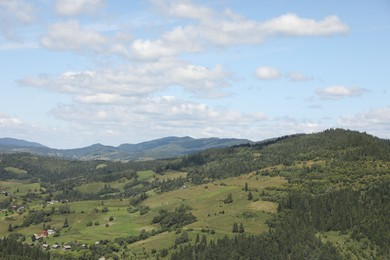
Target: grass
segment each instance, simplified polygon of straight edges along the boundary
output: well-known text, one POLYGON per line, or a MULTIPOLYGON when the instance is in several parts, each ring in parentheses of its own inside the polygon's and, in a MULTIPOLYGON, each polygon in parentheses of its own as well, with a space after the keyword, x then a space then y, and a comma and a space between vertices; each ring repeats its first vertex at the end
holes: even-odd
MULTIPOLYGON (((232 236, 232 226, 234 222, 243 223, 245 229, 247 233, 259 234, 268 230, 268 226, 265 223, 272 213, 276 212, 277 204, 272 202, 259 200, 250 202, 247 198, 247 192, 242 189, 247 182, 250 189, 263 189, 269 187, 279 187, 288 181, 280 177, 274 177, 260 176, 256 178, 255 173, 249 174, 223 180, 223 184, 217 182, 189 187, 185 189, 176 190, 151 197, 142 203, 150 207, 151 211, 144 216, 142 220, 137 221, 138 224, 147 223, 151 223, 153 217, 158 214, 159 209, 165 208, 171 211, 183 204, 190 206, 192 208, 191 212, 197 217, 197 221, 183 228, 184 231, 188 228, 194 230, 190 233, 190 238, 194 240, 197 233, 201 235, 205 234, 208 239, 216 239, 226 235, 232 236), (228 193, 232 193, 234 202, 230 204, 224 204, 223 200, 226 198, 228 193), (213 235, 200 231, 210 229, 214 229, 217 233, 213 235), (249 212, 252 217, 247 217, 242 213, 249 212)), ((175 238, 179 236, 173 232, 166 232, 157 236, 135 243, 130 246, 131 249, 141 254, 150 253, 152 249, 161 250, 159 249, 166 248, 174 243, 175 238), (155 243, 158 239, 159 243, 155 243)), ((258 192, 252 191, 255 198, 260 198, 258 192)))
POLYGON ((109 185, 110 187, 120 189, 118 190, 123 191, 123 187, 125 183, 123 182, 118 181, 114 181, 114 182, 107 183, 101 182, 94 182, 83 184, 79 186, 78 185, 75 189, 80 191, 84 193, 95 193, 101 190, 102 190, 105 185, 109 185))
POLYGON ((147 180, 154 176, 155 175, 157 174, 153 171, 151 170, 147 170, 145 171, 141 171, 137 172, 139 182, 140 181, 142 181, 147 180))
POLYGON ((40 187, 40 183, 30 183, 22 181, 18 181, 14 180, 16 181, 0 181, 0 190, 5 190, 14 194, 18 196, 21 196, 31 192, 39 191, 40 187))
POLYGON ((374 256, 376 255, 376 247, 370 248, 370 241, 366 238, 362 239, 359 241, 350 238, 351 233, 342 234, 337 231, 331 231, 327 232, 323 232, 316 235, 321 237, 322 242, 331 242, 338 250, 345 259, 357 260, 360 259, 375 259, 375 257, 370 257, 371 255, 374 256))
POLYGON ((4 170, 6 170, 8 172, 18 174, 25 174, 28 172, 25 170, 14 167, 5 167, 4 170))
MULTIPOLYGON (((201 185, 197 185, 160 194, 155 192, 149 192, 149 198, 141 203, 152 209, 142 217, 138 212, 130 214, 127 210, 129 206, 129 199, 121 199, 71 202, 68 203, 72 213, 66 214, 57 213, 51 216, 51 222, 44 224, 54 228, 62 228, 66 217, 71 227, 61 229, 61 235, 57 237, 50 236, 43 241, 51 245, 55 243, 67 243, 76 241, 81 243, 92 244, 96 241, 107 239, 112 240, 117 237, 125 237, 131 235, 138 235, 142 229, 149 231, 153 229, 158 230, 160 226, 151 224, 153 217, 157 215, 161 207, 171 211, 183 204, 187 205, 192 208, 191 212, 196 216, 197 221, 183 228, 183 230, 190 229, 189 235, 191 240, 195 241, 196 234, 206 235, 208 240, 220 238, 226 235, 231 236, 233 222, 243 223, 246 232, 256 234, 269 230, 265 222, 276 209, 278 204, 260 200, 260 191, 266 188, 279 187, 285 184, 286 180, 280 177, 257 176, 253 173, 201 185), (248 192, 243 190, 246 182, 257 201, 248 201, 248 192), (225 205, 223 201, 230 192, 233 197, 233 203, 225 205), (211 234, 203 231, 214 229, 216 234, 211 234), (100 223, 97 225, 87 226, 87 222, 100 223), (101 212, 104 207, 108 207, 108 212, 101 212), (114 220, 109 222, 109 216, 113 216, 114 220)), ((130 249, 138 255, 149 255, 152 249, 158 250, 172 246, 176 238, 181 235, 174 232, 166 232, 129 245, 130 249)), ((17 182, 0 182, 0 187, 15 190, 19 187, 19 193, 35 190, 39 190, 39 184, 29 184, 17 182)), ((171 172, 164 175, 157 174, 152 171, 137 172, 141 180, 149 180, 156 177, 160 178, 177 178, 186 174, 182 172, 171 172)), ((19 229, 13 231, 26 235, 28 243, 33 233, 39 233, 43 227, 43 223, 19 229)), ((21 215, 13 214, 16 220, 12 222, 0 222, 0 234, 10 234, 7 230, 9 223, 21 225, 27 212, 21 215)), ((95 192, 103 188, 106 183, 96 182, 82 185, 77 189, 84 192, 95 192)), ((117 181, 106 184, 116 188, 122 188, 124 183, 117 181)), ((45 210, 50 211, 52 206, 58 210, 60 204, 46 205, 45 210)), ((41 204, 31 204, 30 208, 34 207, 38 210, 43 208, 41 204)))

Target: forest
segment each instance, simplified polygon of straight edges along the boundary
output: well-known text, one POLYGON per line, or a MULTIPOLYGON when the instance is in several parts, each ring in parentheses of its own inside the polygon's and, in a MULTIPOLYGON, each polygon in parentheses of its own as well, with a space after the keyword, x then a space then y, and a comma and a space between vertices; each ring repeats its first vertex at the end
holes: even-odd
POLYGON ((83 161, 18 153, 0 155, 0 216, 3 220, 0 231, 5 238, 0 243, 1 256, 6 259, 31 258, 40 254, 39 259, 96 259, 102 256, 111 259, 389 259, 390 250, 390 142, 364 133, 341 129, 330 129, 319 133, 285 136, 256 143, 239 145, 226 148, 210 149, 175 158, 145 161, 113 161, 93 160, 83 161), (33 232, 37 232, 52 230, 56 235, 32 239, 33 232), (53 243, 70 250, 57 250, 50 248, 53 243), (23 248, 17 256, 12 248, 23 248), (43 244, 51 244, 49 249, 44 249, 43 244), (96 239, 90 237, 94 231, 96 239))

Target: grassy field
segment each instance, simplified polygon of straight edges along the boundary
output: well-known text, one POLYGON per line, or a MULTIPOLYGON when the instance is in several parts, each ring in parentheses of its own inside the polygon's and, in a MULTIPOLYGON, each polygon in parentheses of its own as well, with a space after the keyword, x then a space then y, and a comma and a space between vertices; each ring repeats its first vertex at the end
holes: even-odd
MULTIPOLYGON (((272 187, 279 187, 287 182, 282 177, 268 177, 262 176, 256 178, 255 173, 249 174, 223 180, 223 183, 219 182, 215 182, 204 185, 199 185, 190 187, 161 194, 147 199, 143 203, 151 208, 151 211, 145 215, 142 221, 138 222, 147 224, 151 222, 153 217, 158 214, 159 209, 165 208, 171 211, 178 207, 182 204, 190 206, 193 214, 197 217, 197 221, 183 228, 183 230, 190 229, 189 236, 194 241, 197 234, 206 235, 208 239, 216 239, 228 235, 232 235, 232 226, 234 222, 243 223, 246 233, 258 234, 268 230, 268 226, 264 222, 269 218, 270 214, 276 212, 277 204, 271 202, 259 200, 253 201, 248 200, 248 192, 243 190, 246 182, 255 198, 259 199, 259 194, 262 189, 272 187), (229 204, 224 204, 224 200, 230 192, 233 197, 233 203, 229 204), (215 234, 201 231, 215 230, 215 234)), ((181 235, 174 232, 166 232, 157 236, 129 245, 132 250, 139 253, 148 252, 153 249, 159 250, 173 244, 176 238, 181 235), (154 242, 158 239, 159 243, 154 242)))
MULTIPOLYGON (((284 178, 276 177, 256 176, 254 172, 249 174, 201 185, 189 186, 176 190, 160 194, 156 192, 148 192, 149 198, 142 202, 142 205, 150 207, 150 211, 142 216, 138 212, 130 213, 126 210, 129 206, 129 199, 104 200, 69 202, 71 213, 51 215, 51 222, 20 228, 14 231, 25 235, 28 242, 34 233, 39 233, 43 227, 60 228, 61 232, 59 237, 49 236, 43 241, 51 245, 55 243, 64 244, 75 242, 92 244, 100 240, 137 235, 144 229, 148 231, 160 229, 160 225, 151 225, 153 217, 157 215, 161 207, 171 211, 183 204, 192 207, 191 211, 198 220, 182 229, 188 231, 190 239, 194 241, 197 234, 206 235, 208 240, 215 239, 228 235, 232 235, 232 226, 234 222, 243 223, 246 233, 259 234, 269 229, 265 223, 270 214, 276 212, 277 204, 261 200, 259 194, 263 189, 280 187, 287 182, 284 178), (246 182, 254 197, 252 201, 248 200, 248 191, 243 190, 246 182), (230 192, 233 197, 233 203, 225 204, 223 201, 230 192), (64 223, 67 218, 70 227, 62 228, 64 223), (92 222, 92 226, 87 226, 87 222, 92 222), (210 234, 211 230, 215 230, 215 234, 210 234), (109 222, 110 215, 114 220, 109 222), (108 212, 103 212, 104 208, 108 212)), ((152 249, 159 250, 173 245, 176 238, 180 236, 173 231, 162 233, 128 246, 137 255, 149 255, 152 249)), ((39 191, 40 185, 17 182, 0 182, 0 188, 23 194, 30 192, 39 191)), ((179 172, 173 172, 163 175, 156 174, 152 171, 137 172, 141 180, 151 180, 155 178, 165 179, 183 177, 187 173, 179 172)), ((16 225, 22 225, 24 217, 27 213, 20 215, 15 213, 7 217, 14 217, 14 221, 1 221, 0 226, 0 234, 11 234, 7 231, 9 224, 16 225)), ((95 182, 82 185, 77 188, 81 191, 86 192, 96 191, 103 188, 105 183, 95 182)), ((61 204, 48 205, 32 204, 29 208, 39 210, 43 208, 49 212, 53 206, 57 211, 61 204)), ((125 183, 118 181, 106 183, 112 187, 122 189, 125 183)), ((5 211, 0 216, 5 220, 5 211)))

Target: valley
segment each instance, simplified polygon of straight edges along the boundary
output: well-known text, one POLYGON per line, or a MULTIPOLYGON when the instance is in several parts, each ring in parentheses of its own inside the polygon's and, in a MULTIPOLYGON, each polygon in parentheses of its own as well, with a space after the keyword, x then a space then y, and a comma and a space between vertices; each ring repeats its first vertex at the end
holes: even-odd
MULTIPOLYGON (((390 213, 390 141, 353 131, 340 129, 332 129, 316 134, 286 136, 262 142, 201 151, 188 155, 166 159, 142 161, 75 160, 22 153, 0 154, 0 198, 1 214, 0 235, 28 246, 32 250, 38 250, 47 259, 97 259, 101 257, 108 259, 233 259, 236 255, 246 259, 254 256, 299 259, 305 258, 324 259, 386 259, 390 253, 390 225, 387 220, 390 213)), ((25 250, 27 259, 38 252, 25 250)))

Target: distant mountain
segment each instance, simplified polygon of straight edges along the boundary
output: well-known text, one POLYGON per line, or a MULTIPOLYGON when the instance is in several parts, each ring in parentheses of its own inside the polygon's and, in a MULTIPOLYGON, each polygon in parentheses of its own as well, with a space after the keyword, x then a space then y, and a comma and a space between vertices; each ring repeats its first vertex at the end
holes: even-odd
POLYGON ((62 157, 85 160, 92 159, 117 160, 144 160, 168 158, 174 157, 212 148, 220 148, 243 144, 254 143, 246 139, 208 138, 196 139, 188 137, 167 137, 150 141, 134 144, 122 144, 117 147, 95 144, 87 147, 72 149, 55 149, 47 147, 38 143, 31 142, 10 138, 0 138, 0 153, 4 153, 25 152, 42 155, 62 157))
POLYGON ((47 148, 47 147, 41 144, 35 142, 31 142, 23 140, 11 138, 0 138, 0 146, 9 146, 22 147, 26 147, 43 148, 47 148))

